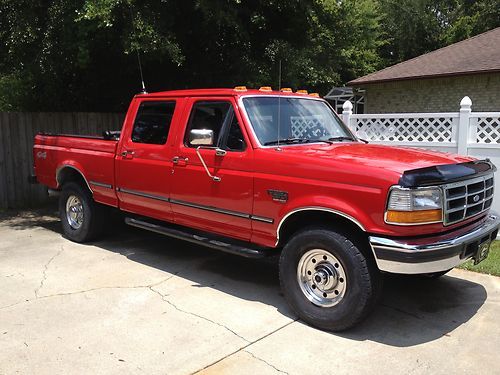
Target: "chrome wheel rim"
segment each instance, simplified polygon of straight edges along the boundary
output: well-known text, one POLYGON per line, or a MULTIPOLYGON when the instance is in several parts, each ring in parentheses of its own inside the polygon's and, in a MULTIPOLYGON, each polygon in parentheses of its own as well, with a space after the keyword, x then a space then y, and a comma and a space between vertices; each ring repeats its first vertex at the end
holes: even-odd
POLYGON ((72 195, 68 197, 66 204, 66 218, 68 223, 71 228, 77 230, 82 226, 84 217, 83 205, 79 197, 75 196, 76 195, 72 195))
POLYGON ((315 305, 322 307, 330 307, 339 303, 343 298, 347 287, 347 283, 345 271, 340 261, 328 251, 320 249, 313 249, 306 252, 299 261, 297 269, 297 278, 300 288, 307 299, 315 305))

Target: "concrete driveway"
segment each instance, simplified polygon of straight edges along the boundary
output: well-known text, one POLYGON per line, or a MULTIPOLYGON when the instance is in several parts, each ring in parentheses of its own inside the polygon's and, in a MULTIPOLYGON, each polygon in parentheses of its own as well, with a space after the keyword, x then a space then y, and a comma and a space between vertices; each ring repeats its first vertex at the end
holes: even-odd
POLYGON ((388 277, 380 305, 367 321, 355 329, 341 334, 323 332, 304 325, 289 310, 280 292, 276 262, 247 260, 119 225, 103 240, 85 246, 73 243, 61 237, 59 221, 54 217, 40 211, 12 217, 0 216, 0 374, 97 374, 101 373, 132 374, 272 374, 277 373, 300 374, 413 373, 500 373, 500 278, 456 270, 439 280, 422 281, 401 277, 388 277))

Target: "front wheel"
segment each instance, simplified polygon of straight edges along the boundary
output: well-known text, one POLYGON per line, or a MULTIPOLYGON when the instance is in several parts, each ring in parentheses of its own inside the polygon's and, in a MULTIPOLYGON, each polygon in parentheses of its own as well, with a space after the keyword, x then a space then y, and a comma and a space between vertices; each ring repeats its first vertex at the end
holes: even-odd
POLYGON ((302 320, 311 325, 325 330, 338 331, 345 330, 359 323, 371 310, 374 306, 381 289, 381 276, 371 260, 365 257, 361 251, 349 240, 345 236, 329 229, 315 228, 298 232, 284 247, 280 260, 280 282, 285 297, 292 308, 302 320))
POLYGON ((103 213, 101 207, 94 201, 90 192, 85 188, 78 184, 73 182, 69 182, 63 186, 59 199, 59 212, 64 235, 71 240, 77 242, 86 242, 95 238, 101 231, 103 227, 103 213))

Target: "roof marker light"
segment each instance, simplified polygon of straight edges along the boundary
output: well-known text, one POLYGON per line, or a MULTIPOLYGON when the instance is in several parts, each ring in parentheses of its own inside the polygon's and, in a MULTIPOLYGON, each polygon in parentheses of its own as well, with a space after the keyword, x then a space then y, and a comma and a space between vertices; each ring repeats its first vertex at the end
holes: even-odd
POLYGON ((291 92, 289 93, 293 92, 291 88, 283 88, 279 91, 284 92, 291 92))
POLYGON ((319 93, 311 93, 308 95, 315 97, 320 97, 319 93))
POLYGON ((259 91, 265 91, 267 92, 272 91, 272 88, 269 86, 263 86, 259 88, 259 91))
POLYGON ((238 91, 247 91, 247 90, 246 86, 237 86, 233 88, 235 89, 233 90, 238 91))
POLYGON ((308 91, 306 90, 297 90, 296 93, 299 94, 308 94, 308 91))

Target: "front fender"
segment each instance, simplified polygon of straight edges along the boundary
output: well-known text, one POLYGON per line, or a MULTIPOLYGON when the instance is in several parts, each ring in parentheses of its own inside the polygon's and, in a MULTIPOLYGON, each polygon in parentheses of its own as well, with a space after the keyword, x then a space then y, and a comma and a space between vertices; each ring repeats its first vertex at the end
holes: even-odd
POLYGON ((370 227, 372 223, 366 212, 355 202, 342 200, 331 196, 302 196, 289 202, 281 208, 277 222, 276 230, 278 234, 281 227, 288 217, 298 212, 310 210, 313 211, 324 211, 339 215, 349 220, 358 226, 362 231, 367 231, 366 227, 370 227))

